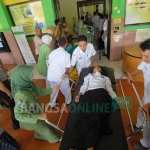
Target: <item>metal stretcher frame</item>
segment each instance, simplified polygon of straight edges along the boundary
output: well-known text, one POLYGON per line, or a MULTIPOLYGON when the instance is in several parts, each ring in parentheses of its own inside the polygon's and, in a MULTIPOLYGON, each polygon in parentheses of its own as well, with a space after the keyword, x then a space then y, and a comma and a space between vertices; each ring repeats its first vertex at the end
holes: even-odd
MULTIPOLYGON (((69 97, 71 93, 72 88, 74 84, 77 85, 77 83, 73 81, 73 80, 68 77, 68 79, 72 82, 69 93, 66 99, 65 98, 65 103, 63 104, 63 108, 61 112, 60 116, 58 120, 57 125, 56 125, 51 122, 47 120, 45 120, 45 122, 58 130, 62 132, 64 132, 59 126, 62 116, 64 111, 69 97)), ((45 112, 47 112, 50 105, 52 101, 55 97, 56 93, 58 92, 60 88, 58 89, 57 89, 53 95, 53 96, 50 100, 50 101, 47 106, 45 110, 45 112)), ((63 81, 63 79, 62 79, 59 85, 61 85, 61 84, 63 81)))
MULTIPOLYGON (((147 122, 146 115, 144 111, 142 112, 143 114, 143 119, 144 117, 142 125, 134 131, 133 124, 132 122, 130 113, 128 108, 127 103, 125 103, 127 111, 127 112, 131 126, 132 132, 131 134, 127 136, 127 140, 128 140, 133 136, 140 131, 146 126, 147 122)), ((124 93, 123 88, 121 81, 123 77, 127 74, 129 77, 129 73, 128 72, 124 72, 124 73, 118 80, 115 85, 116 86, 119 82, 120 84, 121 90, 123 95, 124 101, 126 101, 124 93)), ((137 98, 140 105, 141 108, 142 106, 142 104, 138 93, 133 83, 131 83, 132 86, 137 98)))

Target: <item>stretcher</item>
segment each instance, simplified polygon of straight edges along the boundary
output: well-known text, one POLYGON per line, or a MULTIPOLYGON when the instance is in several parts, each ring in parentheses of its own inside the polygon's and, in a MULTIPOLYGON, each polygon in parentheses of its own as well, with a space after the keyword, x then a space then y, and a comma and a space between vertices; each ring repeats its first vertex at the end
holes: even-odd
MULTIPOLYGON (((111 129, 113 130, 113 134, 109 135, 102 135, 94 149, 95 150, 112 150, 110 149, 117 150, 128 150, 128 148, 126 136, 124 130, 124 128, 120 111, 120 109, 115 110, 117 111, 112 110, 114 109, 112 105, 112 108, 110 116, 110 121, 111 129), (112 147, 113 145, 113 149, 112 147)), ((75 113, 69 113, 69 114, 64 132, 61 144, 59 150, 69 150, 70 148, 70 140, 72 136, 75 122, 77 116, 77 112, 73 112, 75 113)), ((87 75, 92 72, 93 68, 83 68, 80 75, 78 83, 76 87, 73 99, 74 106, 79 104, 75 103, 75 98, 79 91, 84 81, 84 77, 87 75)), ((105 67, 101 67, 104 75, 108 76, 110 78, 112 85, 113 90, 116 91, 116 86, 115 88, 116 81, 114 75, 114 70, 111 68, 105 67)), ((73 105, 69 106, 72 107, 72 106, 73 105)))
MULTIPOLYGON (((67 78, 71 81, 70 93, 69 91, 67 98, 65 99, 65 103, 63 105, 61 113, 59 119, 58 117, 58 121, 57 124, 54 124, 48 120, 45 120, 45 122, 49 124, 49 125, 62 132, 64 132, 63 129, 60 128, 59 125, 62 118, 63 113, 65 109, 68 99, 71 93, 71 91, 73 87, 73 85, 77 85, 77 83, 73 80, 71 78, 67 78)), ((50 105, 52 101, 59 89, 54 92, 52 97, 50 101, 46 107, 45 110, 45 112, 47 112, 49 107, 50 107, 50 105)), ((62 79, 59 85, 61 85, 61 84, 63 81, 63 79, 62 79)))
MULTIPOLYGON (((146 124, 146 115, 143 111, 144 121, 143 119, 143 123, 135 132, 133 128, 133 122, 132 124, 131 118, 128 107, 127 105, 126 107, 132 129, 133 132, 128 136, 126 138, 125 134, 122 119, 120 111, 120 109, 114 111, 113 105, 112 108, 110 116, 110 124, 113 131, 113 134, 111 135, 103 135, 100 139, 94 150, 105 149, 105 150, 109 149, 108 150, 112 149, 112 145, 113 145, 113 149, 118 150, 128 150, 127 141, 128 140, 134 135, 140 131, 146 124)), ((63 111, 62 111, 58 120, 58 121, 57 125, 56 125, 52 123, 47 120, 45 120, 48 124, 62 132, 64 132, 63 137, 60 147, 60 150, 69 150, 70 137, 71 137, 73 132, 73 128, 77 115, 77 113, 76 112, 72 113, 69 113, 65 129, 65 131, 59 127, 60 122, 63 114, 63 111)), ((129 74, 126 72, 124 73, 116 83, 116 81, 114 75, 114 70, 111 68, 105 67, 101 67, 104 75, 108 76, 110 78, 112 85, 113 90, 116 91, 116 86, 119 82, 122 91, 123 97, 125 97, 123 89, 121 82, 121 79, 127 74, 129 74)), ((84 82, 84 77, 90 73, 92 72, 93 68, 83 68, 80 75, 79 79, 78 84, 73 80, 70 78, 68 79, 72 82, 71 87, 72 90, 72 88, 75 83, 76 87, 73 99, 73 102, 76 106, 77 105, 75 102, 75 98, 78 93, 80 89, 80 88, 84 82)), ((139 102, 139 103, 142 108, 142 105, 137 91, 133 83, 132 82, 132 86, 139 102)), ((70 91, 70 92, 64 103, 63 110, 65 109, 67 100, 69 96, 69 94, 71 94, 71 89, 70 91)), ((46 109, 47 112, 49 106, 49 105, 48 105, 46 109)), ((62 79, 61 83, 63 81, 62 79)), ((55 96, 55 95, 56 94, 52 95, 55 96)), ((125 101, 127 100, 125 99, 124 99, 125 101)), ((51 100, 50 102, 49 104, 51 103, 51 100)))

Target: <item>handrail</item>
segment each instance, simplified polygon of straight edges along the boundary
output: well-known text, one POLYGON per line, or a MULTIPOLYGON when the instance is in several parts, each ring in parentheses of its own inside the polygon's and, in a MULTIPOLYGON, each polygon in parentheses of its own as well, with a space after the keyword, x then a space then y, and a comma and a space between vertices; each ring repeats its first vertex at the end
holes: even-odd
MULTIPOLYGON (((132 132, 128 137, 127 135, 127 140, 131 139, 130 138, 141 130, 144 128, 142 127, 145 127, 147 123, 146 115, 144 111, 142 111, 144 119, 142 125, 134 131, 133 124, 131 120, 130 112, 129 111, 126 103, 125 102, 127 110, 127 111, 131 126, 132 132)), ((128 72, 124 72, 124 73, 118 80, 115 85, 116 86, 119 82, 120 84, 123 95, 123 97, 125 97, 124 94, 121 82, 121 79, 127 74, 129 77, 129 73, 128 72)), ((142 104, 138 93, 133 83, 133 81, 131 84, 135 93, 137 98, 140 105, 141 108, 142 106, 142 104)))

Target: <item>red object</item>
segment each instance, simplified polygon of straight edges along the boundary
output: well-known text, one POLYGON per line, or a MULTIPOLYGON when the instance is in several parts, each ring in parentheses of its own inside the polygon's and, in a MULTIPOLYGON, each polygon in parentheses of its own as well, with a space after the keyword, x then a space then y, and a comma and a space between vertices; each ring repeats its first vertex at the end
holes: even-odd
POLYGON ((142 6, 139 8, 146 8, 146 6, 142 6))
POLYGON ((134 5, 139 5, 139 2, 135 2, 137 3, 134 3, 134 5))

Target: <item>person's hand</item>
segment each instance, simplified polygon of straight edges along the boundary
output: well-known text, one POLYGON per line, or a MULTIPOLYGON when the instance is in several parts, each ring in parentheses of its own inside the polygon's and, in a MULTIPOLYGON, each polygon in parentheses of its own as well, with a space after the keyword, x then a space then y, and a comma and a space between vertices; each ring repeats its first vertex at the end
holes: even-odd
POLYGON ((76 101, 78 103, 81 96, 82 95, 78 94, 75 99, 75 103, 76 101))
POLYGON ((51 90, 54 92, 55 92, 60 88, 60 84, 58 85, 57 85, 51 90))
POLYGON ((60 24, 62 23, 59 23, 56 25, 56 29, 59 29, 60 28, 60 24))
POLYGON ((128 80, 129 84, 131 84, 134 80, 132 76, 133 75, 129 75, 128 80))
POLYGON ((68 78, 68 74, 64 74, 62 77, 62 79, 68 78))
POLYGON ((9 90, 7 93, 7 95, 12 99, 13 98, 12 94, 9 90))
POLYGON ((38 117, 39 120, 47 120, 47 113, 41 113, 43 114, 39 114, 38 117))
POLYGON ((63 26, 66 27, 67 27, 66 23, 63 23, 63 26))
POLYGON ((141 111, 145 111, 147 119, 148 120, 150 121, 150 103, 148 103, 144 105, 141 109, 141 111))
POLYGON ((93 63, 91 63, 89 67, 93 67, 93 63))

